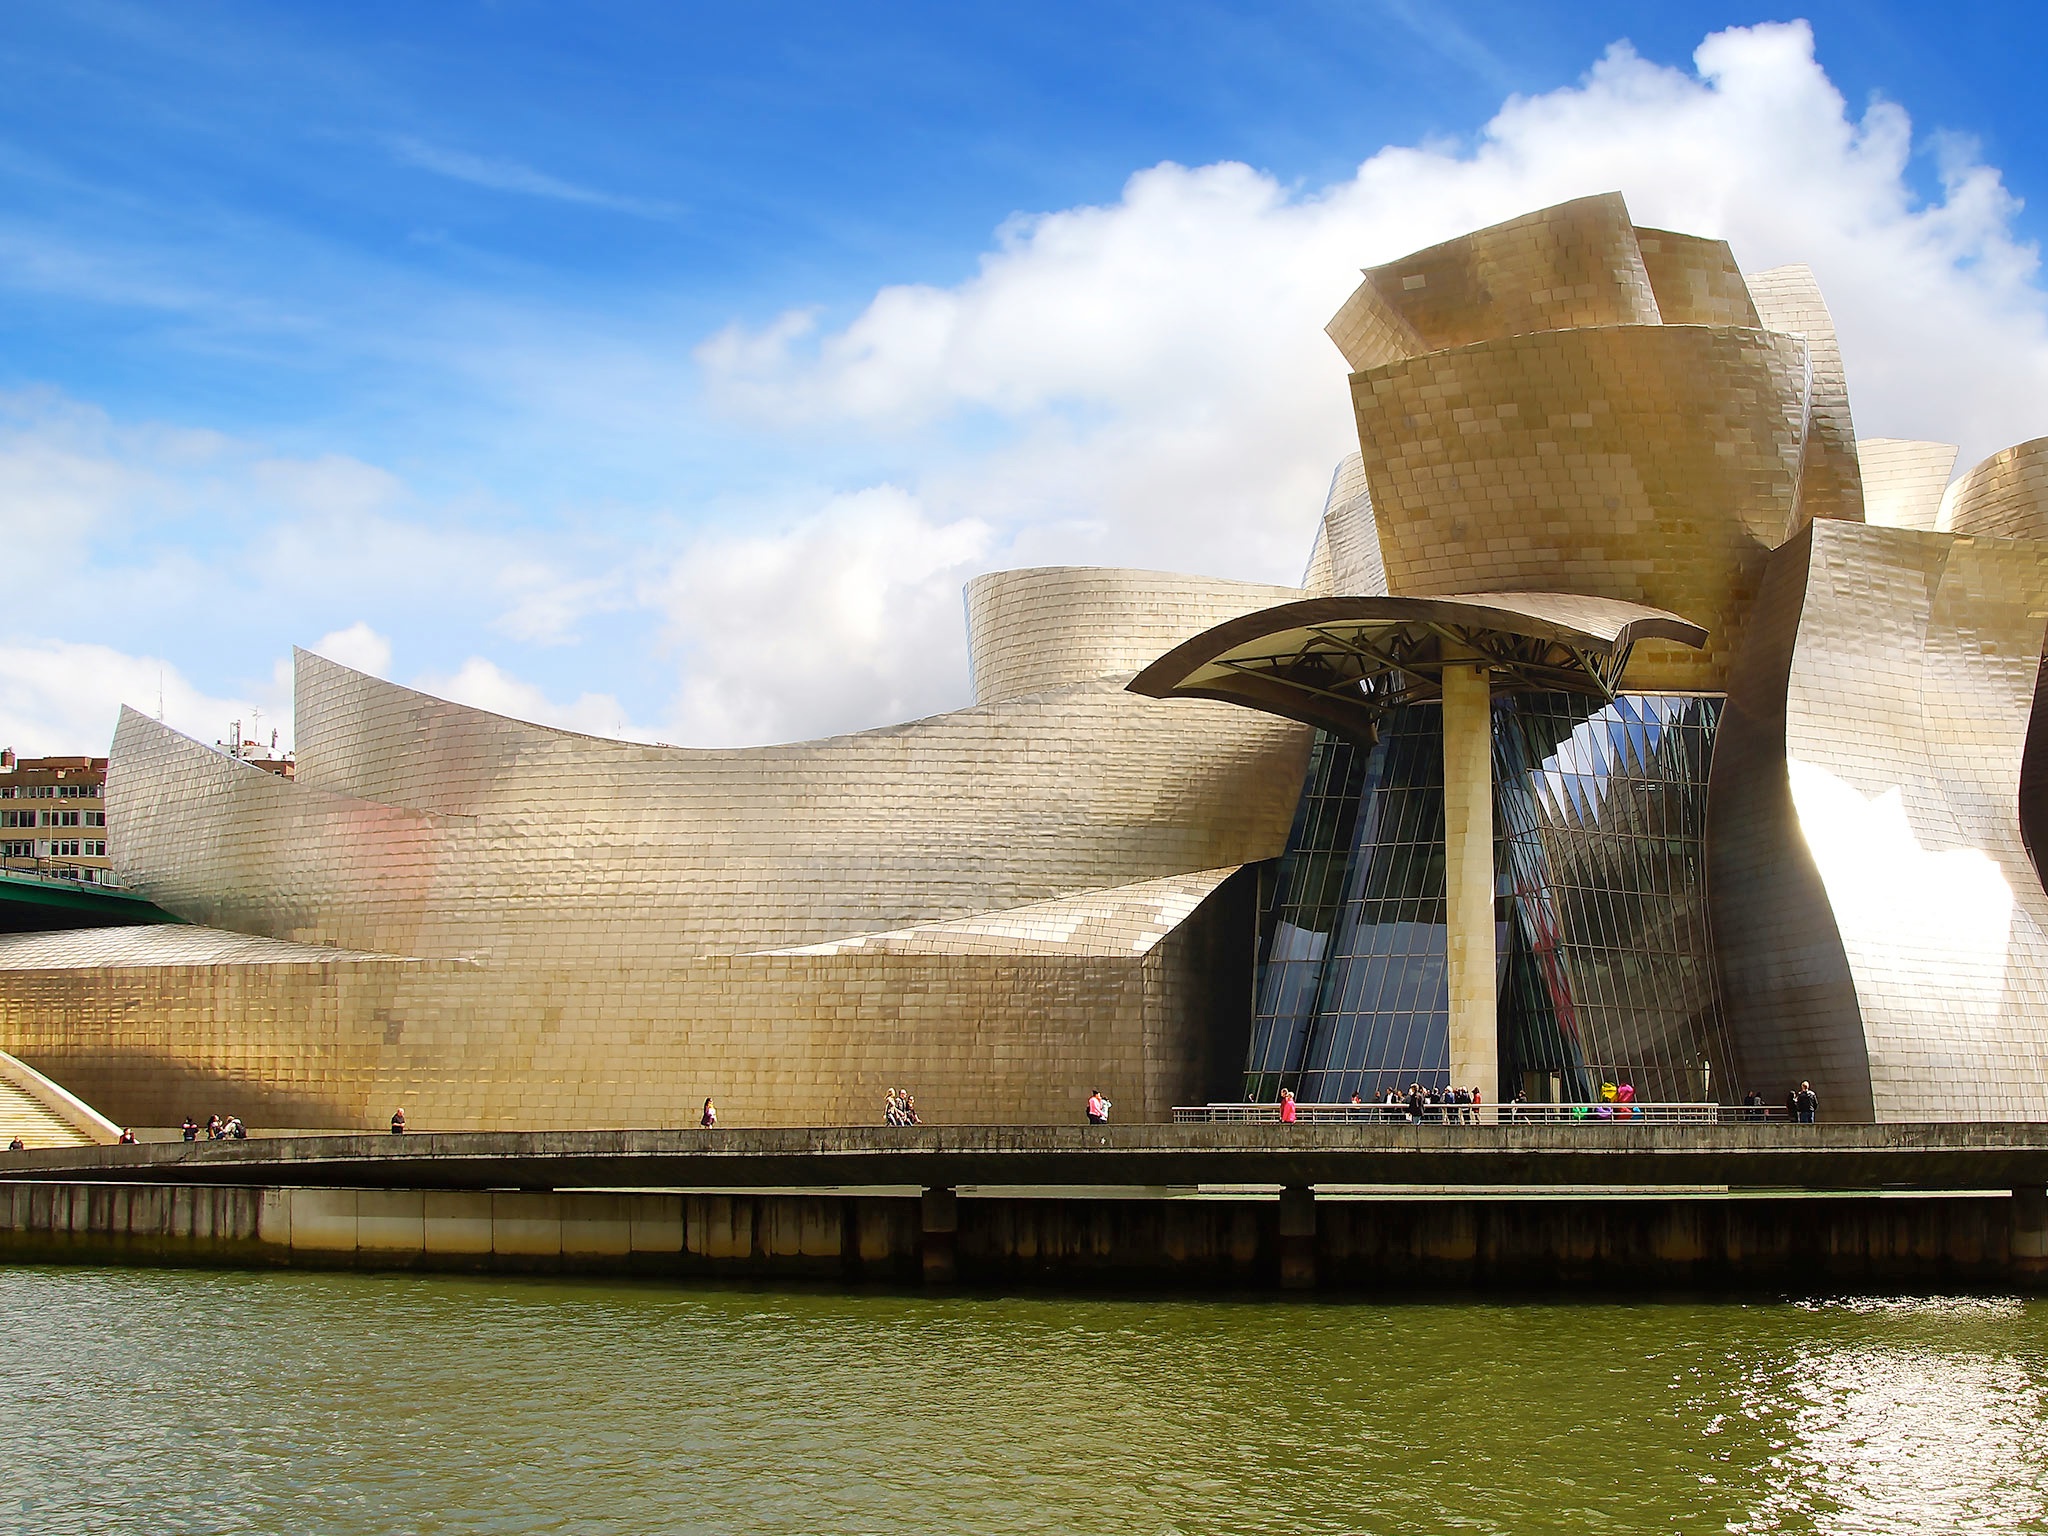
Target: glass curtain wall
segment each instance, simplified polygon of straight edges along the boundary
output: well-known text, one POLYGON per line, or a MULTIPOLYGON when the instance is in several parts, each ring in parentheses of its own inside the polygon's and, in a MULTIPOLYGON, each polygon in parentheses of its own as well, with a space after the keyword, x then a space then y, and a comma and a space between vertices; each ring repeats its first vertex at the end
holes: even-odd
MULTIPOLYGON (((1625 695, 1610 704, 1567 694, 1506 695, 1493 708, 1501 1082, 1483 1086, 1504 1097, 1573 1101, 1597 1097, 1602 1083, 1629 1083, 1643 1100, 1731 1098, 1734 1084, 1714 987, 1704 905, 1702 842, 1707 771, 1722 700, 1715 696, 1625 695)), ((1448 1029, 1440 707, 1421 703, 1390 711, 1370 752, 1319 733, 1305 792, 1262 925, 1257 1008, 1246 1079, 1247 1098, 1272 1099, 1284 1085, 1308 1102, 1378 1097, 1412 1084, 1447 1087, 1448 1029)))

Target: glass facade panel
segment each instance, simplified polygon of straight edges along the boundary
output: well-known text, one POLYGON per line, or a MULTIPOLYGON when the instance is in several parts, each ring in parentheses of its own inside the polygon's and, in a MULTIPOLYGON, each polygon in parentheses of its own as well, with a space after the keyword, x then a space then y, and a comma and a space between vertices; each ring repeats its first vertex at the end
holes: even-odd
MULTIPOLYGON (((1507 695, 1494 703, 1496 929, 1500 1006, 1500 1097, 1595 1099, 1603 1082, 1632 1085, 1640 1100, 1733 1100, 1736 1089, 1715 989, 1704 902, 1702 841, 1707 773, 1723 700, 1715 695, 1624 695, 1609 704, 1571 694, 1507 695)), ((1257 1012, 1246 1078, 1247 1098, 1272 1099, 1284 1085, 1312 1103, 1448 1083, 1448 1025, 1440 708, 1425 702, 1391 710, 1369 752, 1319 733, 1293 834, 1262 922, 1257 1012)))

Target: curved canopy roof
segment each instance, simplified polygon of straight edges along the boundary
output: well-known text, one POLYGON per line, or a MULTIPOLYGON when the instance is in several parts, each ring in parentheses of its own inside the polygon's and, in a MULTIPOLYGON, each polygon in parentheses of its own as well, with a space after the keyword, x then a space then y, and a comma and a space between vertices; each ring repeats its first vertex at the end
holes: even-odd
POLYGON ((1400 703, 1440 696, 1443 666, 1482 662, 1492 669, 1495 687, 1519 691, 1564 691, 1612 697, 1634 643, 1655 638, 1698 648, 1708 638, 1705 629, 1666 611, 1618 600, 1564 593, 1508 592, 1413 598, 1351 596, 1311 599, 1284 604, 1224 622, 1181 644, 1139 673, 1128 688, 1147 697, 1207 697, 1273 713, 1354 737, 1369 737, 1379 714, 1400 703))

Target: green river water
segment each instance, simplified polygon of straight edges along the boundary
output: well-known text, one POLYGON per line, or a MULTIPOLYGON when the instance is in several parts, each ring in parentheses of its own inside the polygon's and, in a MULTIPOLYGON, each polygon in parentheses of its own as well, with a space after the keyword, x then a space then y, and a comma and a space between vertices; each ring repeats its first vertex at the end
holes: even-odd
POLYGON ((0 1268, 0 1531, 69 1532, 1115 1532, 2048 1532, 2048 1304, 1989 1298, 1837 1302, 1417 1303, 897 1295, 394 1275, 0 1268))

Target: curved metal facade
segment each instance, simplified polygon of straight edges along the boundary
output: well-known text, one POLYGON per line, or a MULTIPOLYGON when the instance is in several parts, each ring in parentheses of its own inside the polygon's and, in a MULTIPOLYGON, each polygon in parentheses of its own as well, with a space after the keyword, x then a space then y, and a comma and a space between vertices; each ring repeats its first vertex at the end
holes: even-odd
MULTIPOLYGON (((270 1125, 377 1125, 399 1104, 423 1127, 679 1125, 708 1095, 753 1124, 864 1119, 898 1086, 937 1120, 1062 1120, 1096 1086, 1140 1119, 1243 1082, 1293 1081, 1321 1096, 1432 1076, 1443 1047, 1443 813, 1421 692, 1359 687, 1421 665, 1346 618, 1392 598, 1460 679, 1521 691, 1493 706, 1500 1085, 1573 1095, 1624 1074, 1644 1095, 1721 1098, 1813 1080, 1829 1118, 2048 1117, 2048 904, 2036 863, 2048 845, 2048 438, 1995 454, 1947 490, 1945 445, 1855 438, 1839 344, 1813 272, 1792 266, 1744 277, 1725 242, 1636 226, 1612 193, 1543 210, 1371 269, 1327 329, 1349 363, 1360 452, 1337 467, 1301 589, 1140 572, 1058 568, 988 574, 967 589, 975 706, 858 735, 739 751, 692 751, 580 737, 440 701, 300 653, 296 782, 254 771, 129 711, 118 726, 107 802, 120 872, 134 888, 213 931, 131 930, 0 943, 0 1045, 135 1123, 227 1106, 270 1125), (1566 703, 1537 690, 1569 686, 1472 648, 1440 600, 1459 593, 1502 611, 1653 607, 1705 648, 1646 641, 1566 703), (1300 619, 1291 670, 1230 702, 1136 698, 1123 683, 1249 614, 1248 634, 1300 619), (1340 703, 1343 740, 1270 715, 1286 687, 1340 703)), ((1457 763, 1482 782, 1485 715, 1474 706, 1457 763)), ((1484 840, 1472 835, 1458 869, 1484 912, 1484 840)), ((1468 987, 1459 1039, 1485 1032, 1487 996, 1468 987)))
MULTIPOLYGON (((1215 704, 1195 714, 1130 696, 1112 676, 855 736, 751 750, 690 751, 581 737, 441 701, 300 653, 298 779, 290 782, 222 756, 130 710, 120 721, 109 804, 125 882, 192 921, 280 942, 287 958, 229 953, 207 963, 133 939, 121 959, 85 967, 0 954, 0 1039, 137 1124, 167 1123, 225 1091, 266 1124, 377 1124, 399 1103, 422 1126, 689 1124, 706 1093, 753 1124, 868 1118, 890 1085, 911 1089, 929 1119, 1062 1119, 1097 1084, 1118 1084, 1129 1115, 1153 1118, 1236 1077, 1249 1002, 1251 897, 1237 867, 1280 852, 1309 741, 1306 729, 1215 704)), ((1161 578, 1159 608, 1230 613, 1293 590, 1161 578)), ((1116 573, 1122 603, 1143 604, 1142 579, 1116 573)))
POLYGON ((1710 863, 1717 937, 1734 1037, 1745 1076, 1770 1085, 1809 1078, 1830 1084, 1845 1118, 2048 1118, 2048 903, 2020 826, 2021 777, 2048 615, 2048 544, 1819 523, 1776 556, 1749 657, 1733 688, 1715 767, 1710 863))
POLYGON ((2048 537, 2048 438, 2038 438, 2006 448, 1977 464, 1949 487, 1941 503, 1937 527, 1960 534, 2033 539, 2048 537))
POLYGON ((1052 567, 993 572, 971 579, 964 593, 975 701, 980 704, 1026 697, 1101 678, 1127 679, 1164 651, 1218 622, 1303 595, 1295 589, 1212 578, 1115 569, 1052 567))

